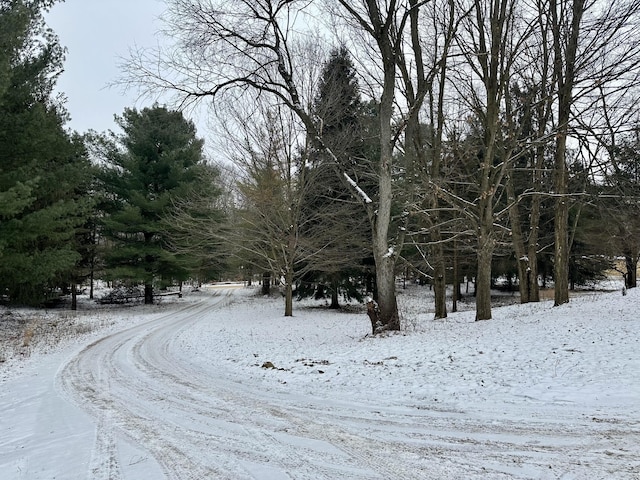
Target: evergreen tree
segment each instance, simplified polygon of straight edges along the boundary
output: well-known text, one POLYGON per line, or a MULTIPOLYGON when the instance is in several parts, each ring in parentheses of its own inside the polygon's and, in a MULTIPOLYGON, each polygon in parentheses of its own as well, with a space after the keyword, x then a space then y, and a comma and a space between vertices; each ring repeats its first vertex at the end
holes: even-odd
POLYGON ((339 292, 348 297, 360 297, 353 280, 362 277, 365 257, 371 257, 370 242, 370 227, 364 211, 339 173, 345 172, 362 187, 372 194, 374 183, 366 153, 367 143, 364 138, 365 127, 364 123, 365 107, 361 101, 354 67, 346 47, 342 46, 333 51, 323 69, 314 106, 314 114, 322 126, 321 131, 323 142, 332 150, 339 165, 322 151, 311 151, 308 156, 308 185, 305 189, 303 241, 303 248, 309 251, 310 267, 298 291, 300 297, 312 291, 311 286, 316 287, 316 295, 323 295, 327 290, 331 295, 331 307, 338 308, 339 292), (316 255, 310 253, 321 249, 316 255))
POLYGON ((86 196, 89 179, 89 163, 79 143, 71 140, 63 128, 66 114, 63 108, 51 95, 58 75, 62 70, 63 52, 54 34, 44 25, 41 11, 51 5, 51 1, 1 1, 0 6, 0 293, 13 302, 35 304, 41 302, 55 289, 67 282, 81 256, 73 240, 78 227, 82 225, 90 212, 91 202, 86 196))
POLYGON ((201 192, 207 188, 208 168, 203 159, 203 141, 197 138, 194 124, 184 118, 180 112, 171 111, 163 107, 156 106, 142 110, 128 109, 116 120, 124 133, 116 138, 107 155, 108 165, 103 171, 104 187, 111 200, 110 210, 104 222, 104 232, 111 246, 105 257, 108 278, 136 284, 143 283, 145 288, 145 303, 153 303, 154 284, 161 282, 181 281, 188 278, 192 266, 190 256, 176 252, 169 242, 172 229, 169 213, 174 203, 194 192, 201 192))

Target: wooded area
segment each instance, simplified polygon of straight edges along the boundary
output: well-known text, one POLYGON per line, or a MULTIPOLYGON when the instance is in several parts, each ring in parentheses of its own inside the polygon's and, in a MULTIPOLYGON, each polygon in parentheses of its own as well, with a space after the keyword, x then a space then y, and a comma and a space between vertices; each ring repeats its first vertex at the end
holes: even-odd
POLYGON ((265 293, 275 278, 285 292, 285 315, 293 315, 293 298, 307 295, 328 296, 336 308, 342 296, 362 300, 369 296, 373 331, 400 329, 395 283, 399 274, 433 286, 435 318, 447 317, 447 295, 453 295, 454 309, 464 278, 474 283, 477 321, 491 319, 491 291, 499 277, 519 290, 521 302, 540 301, 539 286, 553 284, 556 306, 568 302, 570 287, 599 279, 608 269, 621 268, 627 288, 635 287, 640 240, 639 183, 640 122, 636 106, 640 68, 640 2, 567 0, 361 0, 357 1, 237 0, 167 0, 166 43, 160 50, 136 50, 125 67, 123 82, 153 96, 172 94, 176 105, 126 110, 118 119, 122 134, 70 134, 64 130, 65 107, 51 94, 64 60, 60 45, 41 19, 50 1, 0 1, 0 146, 0 294, 10 303, 38 303, 97 278, 125 285, 145 285, 145 302, 153 302, 153 290, 191 279, 262 279, 265 293), (180 111, 205 101, 215 122, 215 158, 207 158, 194 126, 180 111))

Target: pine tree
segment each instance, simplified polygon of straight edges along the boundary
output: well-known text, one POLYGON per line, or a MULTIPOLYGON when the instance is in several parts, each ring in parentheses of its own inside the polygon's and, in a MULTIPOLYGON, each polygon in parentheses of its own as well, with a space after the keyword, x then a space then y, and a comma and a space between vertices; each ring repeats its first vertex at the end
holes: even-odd
POLYGON ((203 141, 197 138, 194 124, 184 118, 180 112, 171 111, 163 107, 156 106, 142 110, 128 109, 117 120, 124 133, 116 138, 108 155, 108 165, 103 172, 104 185, 107 195, 111 195, 111 208, 104 222, 104 232, 111 246, 105 258, 108 278, 136 284, 143 283, 145 288, 145 303, 153 303, 154 285, 160 282, 182 281, 189 276, 191 264, 190 258, 172 248, 169 240, 172 228, 169 213, 173 203, 193 192, 206 189, 207 167, 203 160, 203 141))

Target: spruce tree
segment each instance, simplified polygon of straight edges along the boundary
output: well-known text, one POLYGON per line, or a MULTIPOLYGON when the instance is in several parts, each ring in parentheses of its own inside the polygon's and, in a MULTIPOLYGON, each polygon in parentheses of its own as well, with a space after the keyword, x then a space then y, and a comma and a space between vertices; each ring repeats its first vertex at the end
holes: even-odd
POLYGON ((304 204, 304 246, 309 252, 311 266, 298 293, 310 292, 310 286, 315 286, 318 297, 328 291, 331 296, 331 307, 338 308, 339 293, 358 298, 360 293, 352 280, 363 277, 365 258, 371 256, 370 245, 370 227, 364 210, 340 173, 346 173, 373 196, 375 182, 367 175, 373 171, 367 157, 367 143, 364 138, 366 109, 361 100, 354 66, 346 47, 340 46, 332 52, 322 71, 317 95, 314 102, 314 115, 320 123, 323 142, 333 151, 338 164, 322 151, 312 151, 308 154, 306 197, 304 204))

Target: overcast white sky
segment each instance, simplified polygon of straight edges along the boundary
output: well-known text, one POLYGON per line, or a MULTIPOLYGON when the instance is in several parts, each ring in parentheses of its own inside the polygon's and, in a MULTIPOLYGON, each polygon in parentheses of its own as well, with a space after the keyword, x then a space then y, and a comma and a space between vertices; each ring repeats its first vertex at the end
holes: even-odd
MULTIPOLYGON (((64 72, 58 81, 58 89, 68 97, 67 108, 71 116, 70 127, 82 133, 90 129, 100 132, 117 128, 113 118, 114 114, 121 114, 125 107, 142 108, 150 103, 137 103, 135 91, 124 95, 119 88, 106 86, 120 76, 118 65, 133 46, 154 47, 161 38, 155 35, 160 27, 159 17, 165 8, 163 0, 68 0, 55 5, 46 18, 48 25, 58 34, 61 44, 68 49, 64 72)), ((198 131, 200 137, 205 133, 198 131)))

